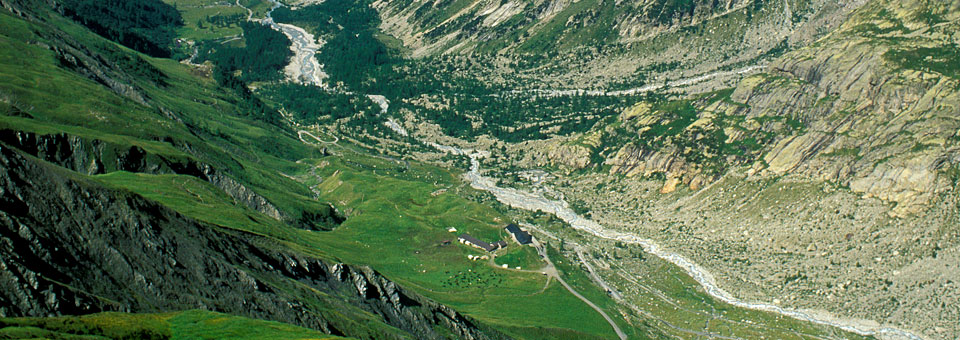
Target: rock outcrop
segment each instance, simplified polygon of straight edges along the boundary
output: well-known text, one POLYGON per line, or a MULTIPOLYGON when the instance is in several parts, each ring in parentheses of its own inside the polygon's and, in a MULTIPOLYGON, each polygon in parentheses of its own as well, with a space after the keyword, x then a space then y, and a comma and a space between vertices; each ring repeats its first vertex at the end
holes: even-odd
MULTIPOLYGON (((176 174, 192 176, 211 183, 247 207, 279 220, 290 218, 265 198, 229 176, 209 165, 198 161, 187 154, 172 150, 167 154, 161 154, 136 146, 121 145, 100 140, 89 140, 64 133, 41 135, 24 131, 0 130, 0 141, 41 159, 80 173, 90 175, 102 174, 114 171, 122 171, 153 174, 176 174)), ((182 149, 190 149, 184 145, 182 149)))
POLYGON ((867 197, 877 197, 896 204, 893 215, 916 213, 943 192, 952 188, 956 181, 945 173, 960 164, 959 124, 955 118, 960 102, 960 81, 956 74, 937 67, 941 52, 955 55, 959 14, 946 3, 923 1, 896 2, 899 11, 889 10, 891 4, 885 1, 875 1, 864 8, 839 30, 812 47, 789 54, 770 66, 770 74, 739 87, 731 96, 732 101, 748 104, 735 111, 748 119, 759 117, 788 117, 804 123, 805 131, 776 141, 752 170, 762 175, 796 174, 814 179, 836 181, 867 197), (918 20, 921 11, 942 21, 934 24, 918 20), (900 60, 898 55, 915 55, 918 60, 900 60))
POLYGON ((666 180, 660 191, 662 193, 670 193, 675 191, 680 184, 686 185, 692 190, 697 190, 705 184, 713 180, 715 176, 703 174, 697 164, 691 164, 675 149, 663 149, 655 151, 651 149, 644 148, 629 144, 622 148, 611 158, 603 163, 611 166, 610 174, 620 174, 630 177, 639 175, 644 176, 658 175, 663 176, 666 180))
POLYGON ((823 27, 835 27, 846 14, 864 1, 761 1, 732 0, 722 1, 693 0, 689 1, 645 0, 584 2, 564 0, 508 1, 477 0, 463 1, 380 1, 371 4, 380 14, 382 31, 398 38, 417 57, 448 55, 476 57, 495 56, 483 62, 488 69, 478 74, 496 81, 519 76, 531 80, 536 86, 551 85, 581 87, 614 86, 643 79, 645 83, 709 72, 721 66, 750 63, 781 53, 785 45, 802 46, 824 33, 823 27), (520 65, 524 54, 535 55, 529 68, 520 65))
POLYGON ((552 166, 561 167, 570 170, 582 169, 591 165, 591 157, 595 152, 596 147, 594 145, 573 143, 571 138, 555 138, 550 140, 538 141, 527 141, 519 143, 511 148, 514 153, 518 153, 523 155, 522 163, 527 167, 539 167, 552 166))
POLYGON ((943 193, 956 187, 960 156, 960 122, 955 118, 960 104, 960 74, 956 73, 960 22, 956 4, 917 0, 906 2, 873 1, 859 10, 839 29, 812 46, 794 51, 770 64, 765 73, 744 79, 733 91, 705 94, 690 100, 692 107, 642 104, 628 109, 619 117, 628 141, 604 163, 612 166, 611 172, 630 176, 660 174, 668 179, 663 192, 670 192, 677 179, 695 189, 720 177, 726 168, 748 166, 747 175, 764 177, 795 176, 805 179, 838 183, 865 197, 875 197, 894 204, 890 215, 903 216, 921 211, 943 193))
POLYGON ((449 334, 462 339, 491 339, 504 337, 449 308, 404 289, 369 268, 352 266, 299 254, 263 237, 202 224, 129 192, 107 189, 75 173, 23 154, 5 144, 0 144, 0 316, 43 316, 92 313, 101 311, 152 312, 199 308, 252 317, 296 324, 334 334, 368 339, 401 338, 440 339, 449 334))

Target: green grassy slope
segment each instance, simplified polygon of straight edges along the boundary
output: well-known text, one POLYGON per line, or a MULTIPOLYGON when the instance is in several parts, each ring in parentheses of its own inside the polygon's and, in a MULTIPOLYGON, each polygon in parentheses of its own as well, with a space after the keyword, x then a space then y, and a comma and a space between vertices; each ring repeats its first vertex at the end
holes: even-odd
MULTIPOLYGON (((217 86, 214 81, 202 73, 171 60, 150 58, 103 40, 73 23, 53 15, 46 28, 19 20, 5 13, 0 18, 4 31, 0 39, 1 94, 9 112, 22 111, 27 115, 0 115, 0 128, 44 134, 63 132, 85 139, 103 141, 122 146, 139 146, 148 153, 167 158, 194 159, 229 173, 296 219, 305 211, 324 210, 325 206, 311 199, 312 193, 303 186, 274 171, 289 166, 294 159, 318 154, 317 150, 303 147, 291 133, 244 117, 235 94, 217 86), (70 38, 106 59, 116 56, 134 58, 142 68, 150 68, 165 75, 167 85, 159 86, 138 76, 134 83, 151 100, 149 107, 118 96, 110 90, 59 65, 57 54, 29 41, 55 40, 37 32, 52 31, 70 32, 70 38), (171 120, 159 112, 161 107, 173 112, 182 122, 171 120)), ((136 73, 121 67, 121 71, 126 71, 136 77, 136 73)))
MULTIPOLYGON (((189 175, 112 172, 91 177, 109 187, 125 189, 168 206, 189 217, 223 227, 244 230, 276 239, 279 244, 312 255, 358 264, 370 265, 394 280, 480 320, 499 326, 512 326, 526 337, 549 337, 558 334, 610 337, 614 335, 602 318, 554 283, 543 292, 545 281, 539 274, 507 272, 466 258, 480 251, 458 244, 446 229, 452 226, 490 241, 506 237, 500 228, 508 221, 492 207, 469 201, 452 192, 433 196, 440 185, 466 191, 456 172, 416 163, 399 172, 395 162, 368 155, 349 145, 330 150, 337 154, 325 157, 320 148, 301 143, 293 133, 245 117, 234 93, 219 87, 205 73, 171 60, 150 58, 104 40, 73 23, 51 14, 47 23, 26 22, 3 11, 0 22, 4 29, 0 36, 0 93, 3 105, 0 128, 43 135, 62 133, 85 140, 103 141, 117 149, 138 146, 157 159, 194 161, 220 168, 295 219, 305 212, 327 209, 326 201, 345 211, 349 219, 333 232, 313 232, 293 227, 289 221, 278 221, 248 208, 209 183, 189 175), (56 53, 34 42, 56 44, 63 34, 108 61, 111 55, 134 59, 141 67, 162 74, 165 84, 155 84, 129 70, 123 70, 149 101, 149 107, 123 97, 92 80, 61 66, 56 53), (315 171, 322 179, 319 199, 299 180, 309 185, 312 168, 323 163, 331 164, 315 171), (159 106, 174 113, 181 123, 160 112, 159 106), (559 306, 564 306, 565 313, 548 313, 559 306), (453 240, 452 244, 437 247, 446 240, 453 240), (45 32, 58 32, 55 38, 45 32)), ((285 283, 277 283, 283 289, 297 289, 285 283)))
POLYGON ((33 338, 66 339, 162 339, 170 338, 191 339, 343 339, 337 337, 300 327, 274 322, 258 320, 199 310, 191 310, 180 312, 155 314, 101 313, 82 316, 68 316, 48 318, 0 318, 0 338, 9 339, 28 339, 33 338))
MULTIPOLYGON (((124 189, 163 204, 184 215, 217 226, 255 233, 301 253, 354 264, 369 265, 397 283, 520 338, 615 338, 610 326, 593 310, 557 284, 536 273, 505 270, 466 257, 485 253, 455 242, 458 233, 468 233, 484 240, 510 239, 502 229, 511 216, 485 194, 469 188, 460 178, 458 171, 415 162, 400 161, 373 154, 344 141, 311 145, 301 142, 293 131, 248 118, 236 93, 218 86, 204 71, 166 59, 149 58, 99 38, 73 23, 52 14, 45 23, 30 23, 0 11, 0 119, 0 129, 45 134, 64 133, 87 140, 103 141, 118 149, 138 146, 157 159, 195 161, 217 167, 265 198, 290 217, 280 221, 249 208, 209 182, 192 175, 113 172, 90 177, 108 187, 124 189), (119 67, 150 104, 142 105, 62 66, 59 56, 43 44, 56 44, 65 36, 108 60, 129 60, 119 67), (328 202, 345 215, 347 219, 333 231, 319 232, 294 227, 306 214, 329 211, 328 202), (453 226, 458 229, 457 235, 446 231, 453 226), (153 80, 159 74, 162 82, 153 80)), ((160 328, 187 336, 203 334, 215 337, 233 337, 231 332, 252 321, 197 312, 148 316, 110 314, 109 320, 148 318, 160 328)), ((673 267, 657 268, 653 276, 663 278, 661 290, 676 296, 691 295, 690 309, 716 308, 747 319, 771 317, 724 306, 714 306, 697 288, 696 283, 673 267)), ((618 305, 573 265, 559 268, 575 288, 615 317, 633 312, 618 305)), ((337 305, 291 281, 267 283, 294 296, 305 296, 303 305, 320 310, 337 305)), ((495 263, 507 263, 531 270, 542 264, 533 253, 512 243, 495 263)), ((752 324, 730 324, 736 334, 759 335, 766 329, 752 324)), ((637 338, 647 336, 646 324, 619 324, 637 338)), ((40 332, 45 328, 24 323, 9 331, 40 332)), ((673 320, 690 318, 686 313, 667 311, 660 317, 673 320)), ((270 324, 269 329, 297 333, 298 329, 270 324)), ((261 335, 284 337, 293 333, 271 333, 261 335)), ((372 318, 358 323, 375 323, 372 318)), ((652 302, 650 309, 662 307, 652 302)))

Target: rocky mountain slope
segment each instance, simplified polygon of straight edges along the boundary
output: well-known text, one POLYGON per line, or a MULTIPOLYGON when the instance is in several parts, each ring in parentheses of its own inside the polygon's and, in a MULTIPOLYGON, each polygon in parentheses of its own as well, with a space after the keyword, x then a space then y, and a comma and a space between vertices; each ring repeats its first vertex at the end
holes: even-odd
POLYGON ((644 143, 649 137, 672 139, 667 148, 626 146, 610 159, 611 171, 629 174, 661 172, 696 189, 706 183, 698 177, 698 169, 708 167, 711 162, 697 161, 696 156, 707 158, 725 156, 717 164, 750 164, 749 174, 764 177, 792 175, 838 183, 866 197, 876 197, 896 204, 891 213, 900 216, 920 211, 940 194, 955 187, 960 133, 956 112, 960 99, 956 70, 958 15, 955 4, 926 2, 890 3, 875 1, 865 6, 838 30, 810 47, 789 54, 771 64, 766 73, 745 79, 732 92, 703 97, 688 107, 662 107, 651 109, 640 105, 621 116, 626 125, 631 125, 644 143), (678 124, 684 130, 658 132, 658 126, 678 124), (690 144, 702 146, 694 150, 682 148, 690 144))
POLYGON ((956 184, 960 130, 955 114, 958 106, 957 51, 957 4, 922 2, 892 4, 875 0, 861 9, 837 31, 807 47, 775 60, 764 73, 746 78, 735 88, 694 96, 690 99, 641 103, 624 111, 613 124, 599 124, 590 132, 545 144, 545 150, 574 150, 566 152, 545 152, 533 165, 556 164, 578 169, 590 165, 590 153, 602 153, 611 173, 649 176, 656 173, 678 181, 661 191, 671 193, 680 182, 694 191, 715 180, 730 166, 748 165, 750 176, 773 177, 789 174, 838 183, 862 195, 896 203, 891 213, 900 216, 916 212, 956 184))
POLYGON ((777 58, 761 73, 742 80, 734 88, 687 97, 643 102, 584 133, 540 143, 538 150, 573 149, 577 152, 523 152, 527 147, 517 147, 513 160, 524 167, 549 166, 564 175, 554 182, 572 203, 595 219, 663 241, 695 257, 719 275, 726 286, 744 296, 801 308, 810 308, 900 325, 936 339, 954 339, 957 333, 956 256, 960 239, 957 198, 960 164, 960 58, 960 1, 876 1, 857 9, 839 29, 810 45, 777 58), (592 174, 577 170, 593 167, 601 172, 592 174))
MULTIPOLYGON (((960 1, 699 0, 375 1, 355 32, 332 20, 318 23, 287 12, 290 19, 341 47, 373 47, 374 56, 391 59, 355 74, 344 72, 360 60, 342 60, 331 74, 354 86, 331 91, 261 80, 249 87, 243 70, 181 64, 132 52, 57 14, 57 1, 0 0, 0 187, 0 316, 80 314, 102 311, 155 312, 198 308, 290 323, 336 335, 364 338, 506 338, 500 331, 523 336, 602 336, 608 327, 596 328, 575 311, 580 301, 553 315, 532 315, 564 299, 538 272, 503 271, 463 259, 473 250, 450 245, 448 226, 495 235, 508 215, 462 184, 457 172, 417 162, 426 159, 462 167, 464 159, 437 153, 421 139, 492 152, 480 168, 496 168, 516 184, 549 185, 545 193, 568 200, 577 213, 667 246, 713 272, 719 285, 739 298, 875 321, 936 339, 956 338, 959 229, 960 138, 958 60, 960 1), (732 71, 708 85, 643 95, 582 96, 554 89, 625 89, 748 66, 750 77, 732 71), (375 91, 391 103, 380 111, 350 111, 375 91), (367 266, 347 264, 340 256, 382 265, 384 275, 367 266), (530 305, 504 306, 522 292, 530 305), (471 313, 472 319, 424 295, 471 313), (376 139, 351 133, 376 129, 376 139), (414 59, 392 60, 401 49, 414 59), (553 173, 514 171, 542 167, 553 173), (303 112, 274 110, 287 104, 303 112)), ((599 289, 592 293, 614 316, 618 310, 637 336, 657 334, 647 321, 665 321, 653 314, 637 318, 599 289)), ((219 36, 201 20, 191 33, 215 36, 202 44, 242 49, 251 36, 219 36)), ((343 24, 365 2, 332 5, 343 24)), ((244 20, 247 7, 219 4, 241 14, 213 21, 244 20)), ((671 286, 678 297, 700 286, 671 286)), ((261 16, 270 3, 250 2, 261 16)), ((594 290, 592 276, 576 289, 594 290)))
MULTIPOLYGON (((663 0, 610 1, 598 0, 576 1, 505 1, 460 0, 456 1, 378 1, 373 4, 382 17, 381 31, 399 38, 414 57, 441 55, 468 55, 472 58, 483 58, 496 76, 520 72, 524 79, 537 80, 536 86, 591 88, 655 83, 667 79, 703 73, 720 68, 732 68, 759 63, 792 47, 803 46, 832 29, 851 10, 859 6, 863 1, 842 2, 815 0, 764 1, 685 1, 663 0)), ((499 77, 488 77, 493 82, 499 77)))
POLYGON ((0 78, 0 248, 0 317, 77 315, 106 311, 142 313, 203 309, 292 324, 334 335, 371 339, 458 338, 487 339, 508 338, 490 327, 395 283, 369 266, 346 264, 325 252, 292 244, 277 234, 334 229, 343 219, 331 205, 317 201, 311 189, 279 173, 267 164, 295 164, 289 158, 323 156, 325 150, 307 146, 261 115, 263 104, 243 91, 218 85, 204 69, 192 69, 168 59, 151 59, 102 38, 57 14, 55 1, 2 0, 0 14, 0 78), (189 198, 187 206, 212 206, 209 211, 192 211, 176 204, 179 194, 189 198))
POLYGON ((501 337, 494 331, 486 329, 453 310, 403 289, 369 268, 334 263, 291 251, 262 236, 220 229, 197 222, 132 193, 109 189, 80 175, 25 155, 4 143, 0 148, 0 193, 3 246, 0 267, 0 316, 43 316, 111 311, 134 312, 153 312, 199 308, 295 324, 332 334, 360 338, 444 338, 451 334, 458 338, 484 339, 501 337))

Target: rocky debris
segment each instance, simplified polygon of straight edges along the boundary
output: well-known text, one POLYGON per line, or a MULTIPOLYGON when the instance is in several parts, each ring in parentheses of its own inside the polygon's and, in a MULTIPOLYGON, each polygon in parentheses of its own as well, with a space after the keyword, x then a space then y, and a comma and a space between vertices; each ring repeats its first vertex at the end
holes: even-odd
POLYGON ((335 263, 295 253, 264 237, 205 225, 131 193, 107 189, 72 172, 23 155, 5 144, 0 144, 0 316, 44 316, 93 313, 102 311, 153 312, 199 308, 256 318, 286 322, 334 334, 369 339, 404 338, 441 339, 443 331, 463 339, 493 339, 506 337, 446 307, 402 288, 369 268, 335 263))
POLYGON ((649 238, 684 255, 713 273, 718 285, 740 299, 768 303, 778 298, 784 307, 806 310, 824 310, 835 315, 872 320, 925 335, 931 339, 954 339, 960 330, 950 324, 960 313, 960 306, 952 302, 959 298, 960 290, 956 290, 956 257, 960 252, 960 230, 954 227, 959 222, 957 192, 947 192, 923 211, 903 217, 889 217, 890 206, 875 198, 865 199, 850 190, 827 183, 789 178, 778 180, 730 174, 695 193, 660 195, 665 180, 640 177, 627 177, 596 173, 562 177, 553 183, 571 183, 570 187, 554 186, 568 201, 582 204, 595 220, 608 228, 649 238))
POLYGON ((960 6, 956 2, 870 0, 842 28, 813 45, 789 53, 771 64, 764 74, 746 78, 723 100, 692 99, 700 122, 707 112, 737 124, 705 126, 705 131, 723 130, 727 143, 755 140, 759 151, 740 158, 725 158, 725 171, 686 195, 661 195, 677 189, 700 162, 684 157, 686 150, 673 143, 647 144, 645 127, 662 121, 653 107, 632 107, 620 115, 621 126, 638 127, 615 155, 606 159, 612 173, 567 175, 554 183, 569 201, 578 202, 605 226, 616 226, 669 245, 715 273, 721 286, 745 300, 774 301, 791 308, 816 309, 898 325, 933 339, 955 339, 960 330, 954 322, 959 314, 955 264, 960 242, 957 187, 960 174, 960 121, 956 119, 960 100, 960 83, 953 65, 936 64, 953 56, 960 37, 960 6), (891 57, 900 52, 919 54, 905 61, 891 57))

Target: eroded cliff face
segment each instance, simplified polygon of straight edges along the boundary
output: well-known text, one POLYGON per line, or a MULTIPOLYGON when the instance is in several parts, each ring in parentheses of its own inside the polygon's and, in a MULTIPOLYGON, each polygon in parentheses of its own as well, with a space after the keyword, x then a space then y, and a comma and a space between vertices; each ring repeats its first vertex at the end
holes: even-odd
POLYGON ((568 0, 506 1, 474 0, 453 4, 448 1, 409 1, 396 3, 384 1, 375 3, 374 7, 380 9, 388 31, 397 33, 410 46, 418 50, 444 52, 462 48, 472 39, 481 42, 499 39, 511 34, 516 30, 524 32, 523 37, 533 36, 542 31, 553 29, 548 25, 561 25, 561 30, 575 30, 587 27, 608 26, 610 35, 627 41, 650 35, 659 27, 666 28, 677 25, 694 23, 750 5, 750 1, 738 0, 714 1, 702 0, 688 1, 681 3, 659 0, 616 1, 617 13, 604 13, 604 9, 614 2, 601 1, 586 3, 568 0))
POLYGON ((0 145, 0 316, 43 316, 92 313, 102 311, 153 312, 199 308, 252 317, 296 324, 334 334, 368 339, 407 338, 439 339, 448 336, 467 339, 491 339, 504 337, 453 310, 400 287, 371 269, 327 261, 293 252, 264 237, 202 224, 132 193, 107 189, 78 174, 24 154, 5 144, 0 145))

